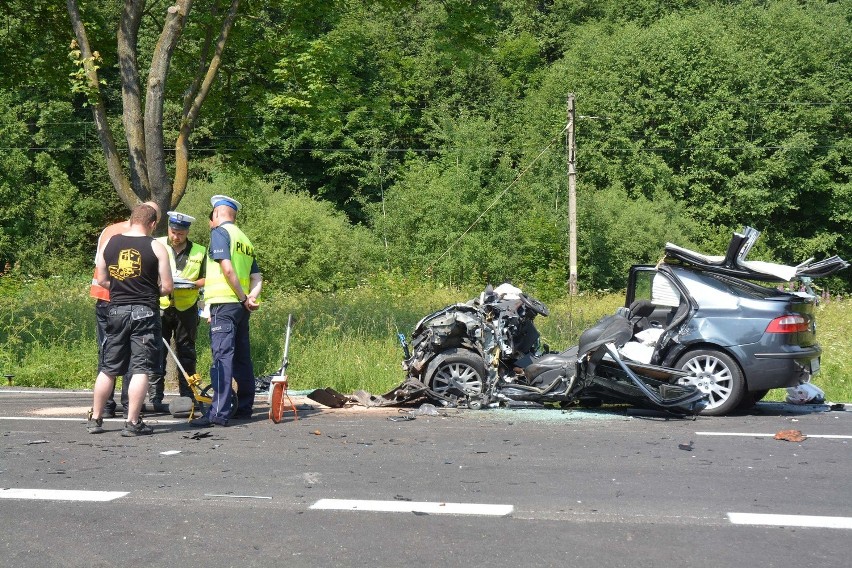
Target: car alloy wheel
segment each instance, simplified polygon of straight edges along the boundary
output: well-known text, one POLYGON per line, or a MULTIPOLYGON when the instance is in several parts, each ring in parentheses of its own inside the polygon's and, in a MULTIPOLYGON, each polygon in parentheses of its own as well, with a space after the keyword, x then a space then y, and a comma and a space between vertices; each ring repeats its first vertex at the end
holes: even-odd
POLYGON ((689 373, 690 376, 679 379, 677 384, 697 386, 699 390, 708 395, 708 403, 701 415, 717 416, 726 414, 739 406, 745 392, 745 383, 742 372, 736 362, 728 355, 720 351, 709 349, 702 349, 689 352, 682 356, 675 365, 675 367, 689 373))
POLYGON ((480 356, 466 349, 450 349, 439 355, 431 362, 427 371, 428 383, 431 389, 440 395, 453 395, 460 396, 481 394, 486 373, 484 362, 480 356))

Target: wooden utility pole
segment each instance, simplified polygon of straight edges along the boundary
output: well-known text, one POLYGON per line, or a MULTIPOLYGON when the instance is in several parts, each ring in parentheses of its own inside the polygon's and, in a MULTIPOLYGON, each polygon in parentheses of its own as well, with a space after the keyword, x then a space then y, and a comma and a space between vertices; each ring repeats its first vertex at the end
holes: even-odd
POLYGON ((572 92, 567 99, 567 117, 566 140, 568 168, 569 234, 569 292, 572 297, 578 294, 577 272, 577 227, 576 192, 576 155, 575 132, 575 96, 572 92))

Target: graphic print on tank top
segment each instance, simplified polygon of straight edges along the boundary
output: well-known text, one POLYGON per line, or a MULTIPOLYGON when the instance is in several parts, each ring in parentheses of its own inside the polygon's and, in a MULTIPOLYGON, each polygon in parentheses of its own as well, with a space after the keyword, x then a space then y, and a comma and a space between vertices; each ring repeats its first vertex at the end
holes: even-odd
POLYGON ((123 281, 129 278, 134 278, 141 275, 142 261, 142 255, 138 250, 131 248, 127 248, 119 251, 117 264, 109 265, 108 270, 111 278, 123 281))

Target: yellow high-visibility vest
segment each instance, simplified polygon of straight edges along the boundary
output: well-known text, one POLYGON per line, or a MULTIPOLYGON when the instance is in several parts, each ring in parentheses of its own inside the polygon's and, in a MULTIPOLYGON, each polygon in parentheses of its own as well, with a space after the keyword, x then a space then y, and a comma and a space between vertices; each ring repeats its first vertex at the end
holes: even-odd
MULTIPOLYGON (((160 296, 160 309, 167 309, 173 305, 178 311, 185 311, 194 307, 198 300, 199 290, 195 288, 187 289, 175 288, 172 293, 173 303, 169 296, 160 296)), ((188 280, 194 281, 198 279, 205 261, 207 247, 196 243, 192 243, 185 267, 180 271, 179 276, 188 280)), ((168 253, 170 265, 173 275, 176 270, 176 262, 173 249, 168 243, 166 236, 156 239, 164 245, 168 253)))
MULTIPOLYGON (((250 273, 255 258, 254 247, 246 235, 233 223, 227 223, 220 226, 228 232, 230 239, 230 260, 243 290, 247 295, 250 290, 250 273)), ((239 303, 240 299, 232 289, 221 271, 220 263, 208 258, 205 288, 205 304, 239 303)))

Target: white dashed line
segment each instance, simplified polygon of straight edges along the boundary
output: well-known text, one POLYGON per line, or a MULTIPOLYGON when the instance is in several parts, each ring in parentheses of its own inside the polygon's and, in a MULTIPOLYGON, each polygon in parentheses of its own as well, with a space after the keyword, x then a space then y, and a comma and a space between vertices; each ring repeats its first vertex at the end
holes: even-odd
MULTIPOLYGON (((70 417, 66 418, 52 417, 31 417, 9 416, 0 416, 0 420, 15 420, 38 421, 61 421, 83 423, 87 422, 85 417, 70 417)), ((154 417, 145 417, 146 423, 154 425, 161 424, 178 424, 187 422, 186 420, 174 419, 162 419, 154 417)), ((104 422, 124 423, 124 418, 104 418, 104 422)))
POLYGON ((0 395, 7 394, 27 394, 25 395, 38 394, 63 395, 87 395, 91 397, 92 391, 79 391, 57 390, 13 390, 2 388, 4 389, 0 389, 0 395))
POLYGON ((762 514, 728 512, 727 515, 732 524, 795 527, 831 528, 836 529, 852 529, 852 517, 846 517, 816 516, 802 515, 762 514))
MULTIPOLYGON (((720 436, 743 437, 774 437, 776 433, 752 433, 730 432, 695 432, 696 435, 703 436, 720 436)), ((829 435, 809 434, 803 431, 803 434, 808 438, 842 439, 852 439, 852 435, 829 435)))
POLYGON ((468 515, 505 516, 511 514, 513 510, 513 505, 462 503, 433 502, 393 501, 364 500, 322 499, 312 505, 309 509, 320 510, 341 510, 387 512, 400 512, 438 514, 468 515))
POLYGON ((0 488, 0 499, 46 500, 102 502, 111 501, 128 495, 128 492, 108 491, 61 490, 35 489, 6 489, 0 488))

